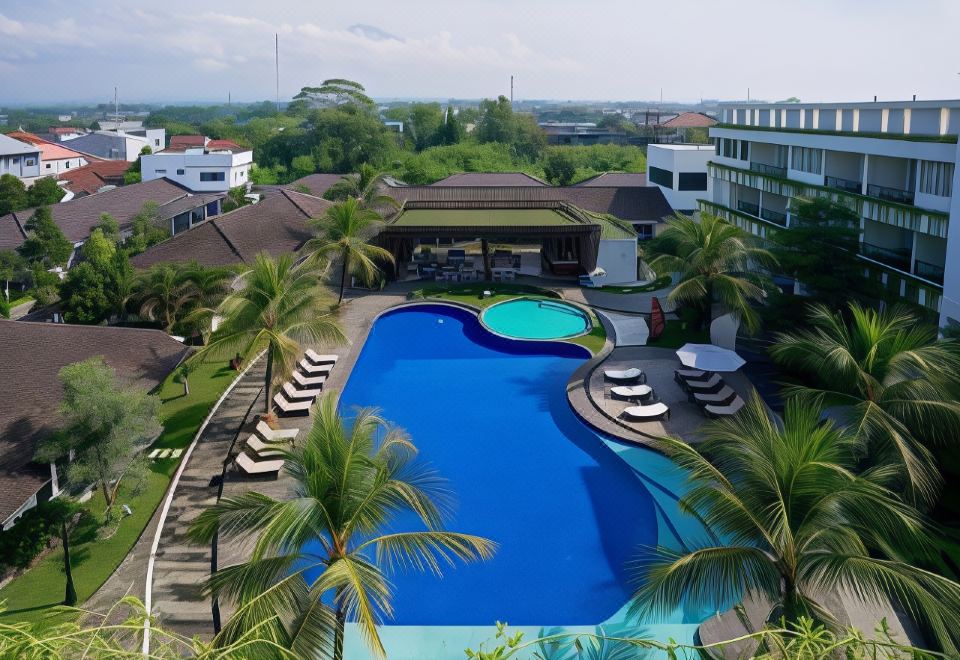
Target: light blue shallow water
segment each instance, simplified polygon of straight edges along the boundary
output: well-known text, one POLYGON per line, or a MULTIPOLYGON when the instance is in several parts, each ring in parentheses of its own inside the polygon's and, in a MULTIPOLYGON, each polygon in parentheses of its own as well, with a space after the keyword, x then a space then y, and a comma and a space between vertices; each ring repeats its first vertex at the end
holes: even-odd
POLYGON ((494 305, 483 312, 483 321, 491 330, 506 336, 524 339, 555 339, 575 336, 584 333, 589 327, 588 317, 583 311, 574 306, 558 301, 549 301, 520 298, 494 305))
MULTIPOLYGON (((443 578, 415 573, 393 575, 395 617, 389 624, 403 626, 492 626, 497 619, 517 626, 596 625, 620 612, 632 593, 626 566, 642 546, 677 545, 697 532, 689 519, 679 519, 674 495, 683 478, 667 459, 646 450, 615 446, 582 423, 569 408, 564 388, 572 372, 588 357, 585 350, 568 344, 509 341, 486 332, 472 313, 446 306, 426 305, 389 312, 376 321, 340 399, 345 413, 353 406, 378 406, 385 417, 408 430, 422 456, 446 478, 459 503, 449 529, 482 535, 501 544, 493 561, 446 570, 443 578)), ((710 613, 678 611, 658 624, 697 623, 710 613)), ((414 518, 395 520, 394 531, 420 528, 414 518)))

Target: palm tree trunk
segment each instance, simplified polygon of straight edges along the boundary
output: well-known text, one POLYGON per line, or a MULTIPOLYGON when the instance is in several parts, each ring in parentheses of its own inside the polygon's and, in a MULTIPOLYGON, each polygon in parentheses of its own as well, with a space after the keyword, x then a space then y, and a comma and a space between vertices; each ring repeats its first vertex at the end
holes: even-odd
POLYGON ((346 616, 345 611, 342 607, 338 607, 336 613, 336 623, 334 643, 334 647, 333 660, 342 660, 343 656, 345 622, 346 616))
POLYGON ((492 273, 490 264, 489 245, 487 239, 481 239, 482 259, 483 259, 484 277, 486 281, 490 281, 492 278, 492 273))
POLYGON ((341 282, 339 294, 338 304, 342 303, 345 287, 349 261, 349 254, 345 253, 342 258, 342 263, 341 282))
POLYGON ((267 353, 267 362, 264 388, 265 392, 265 401, 264 414, 268 416, 271 412, 272 401, 273 359, 273 347, 269 346, 267 353))
POLYGON ((69 541, 69 534, 66 521, 61 521, 61 527, 60 531, 64 558, 64 570, 66 578, 64 605, 73 606, 77 603, 77 595, 72 574, 71 559, 69 541))

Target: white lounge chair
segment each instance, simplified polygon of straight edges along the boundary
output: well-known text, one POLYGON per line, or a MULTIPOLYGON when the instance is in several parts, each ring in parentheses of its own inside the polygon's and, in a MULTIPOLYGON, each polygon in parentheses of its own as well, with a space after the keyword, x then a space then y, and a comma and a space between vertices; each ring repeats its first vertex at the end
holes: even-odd
POLYGON ((322 388, 298 389, 290 382, 286 382, 283 386, 282 390, 288 399, 293 400, 297 400, 308 399, 312 401, 314 399, 322 393, 322 388))
POLYGON ((291 441, 297 437, 300 429, 280 429, 276 430, 271 428, 266 422, 261 420, 258 423, 255 430, 263 439, 269 442, 283 441, 287 440, 291 441))
POLYGON ((148 458, 152 459, 156 459, 159 455, 162 450, 158 448, 154 448, 148 455, 148 458))
POLYGON ((691 381, 701 381, 706 380, 711 376, 711 372, 697 369, 677 369, 675 372, 675 381, 682 386, 691 381))
POLYGON ((622 399, 637 399, 644 398, 652 394, 653 390, 649 385, 643 384, 629 386, 615 386, 611 388, 611 393, 614 397, 622 399))
POLYGON ((331 371, 333 364, 315 365, 305 358, 302 358, 298 364, 301 370, 306 374, 311 376, 326 375, 331 371))
POLYGON ((737 393, 727 385, 724 385, 717 393, 693 393, 692 395, 694 402, 700 405, 725 405, 737 397, 737 393))
POLYGON ((338 356, 334 354, 318 354, 311 349, 306 349, 305 354, 306 358, 314 364, 320 365, 323 364, 328 364, 333 365, 338 361, 338 356))
POLYGON ((734 415, 740 411, 745 404, 744 399, 737 397, 728 404, 723 406, 715 405, 707 405, 703 407, 703 411, 707 416, 716 418, 719 417, 725 417, 734 415))
POLYGON ((274 398, 274 402, 283 414, 304 413, 309 413, 314 401, 309 399, 292 402, 288 401, 282 393, 277 393, 274 398))
POLYGON ((235 460, 235 464, 240 470, 249 475, 254 475, 278 473, 284 464, 283 460, 254 461, 251 457, 244 453, 239 453, 235 460))
POLYGON ((251 434, 246 441, 246 445, 259 456, 263 457, 282 456, 283 452, 278 447, 277 443, 266 443, 260 440, 257 435, 251 434))
POLYGON ((306 388, 318 386, 322 386, 325 382, 327 375, 316 376, 314 377, 307 376, 298 371, 294 371, 292 377, 300 387, 306 388))
POLYGON ((637 420, 653 420, 665 416, 669 419, 670 415, 670 410, 668 406, 660 401, 649 405, 644 405, 629 407, 624 410, 622 414, 627 417, 637 420))
POLYGON ((641 379, 642 376, 644 380, 646 379, 642 370, 638 368, 631 368, 626 370, 605 370, 604 375, 607 379, 618 382, 626 382, 637 381, 641 379))
POLYGON ((713 374, 707 381, 690 381, 686 382, 685 387, 689 393, 708 393, 718 391, 726 385, 723 380, 718 374, 713 374))

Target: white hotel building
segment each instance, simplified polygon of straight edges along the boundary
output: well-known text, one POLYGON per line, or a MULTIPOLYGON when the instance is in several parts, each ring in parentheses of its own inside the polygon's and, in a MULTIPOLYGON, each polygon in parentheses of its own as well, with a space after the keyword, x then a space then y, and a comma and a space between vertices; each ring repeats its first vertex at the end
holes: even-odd
POLYGON ((234 187, 248 185, 250 173, 253 162, 252 150, 224 140, 210 140, 202 137, 203 144, 175 145, 172 140, 170 147, 159 152, 141 157, 142 180, 147 181, 158 178, 166 178, 179 184, 194 192, 225 192, 234 187))
POLYGON ((900 297, 939 312, 941 323, 960 322, 960 166, 960 147, 956 138, 960 130, 960 100, 938 101, 790 104, 721 103, 721 123, 709 130, 718 150, 707 168, 712 186, 711 201, 701 200, 700 209, 720 215, 757 235, 765 236, 768 227, 790 226, 789 200, 794 196, 826 196, 855 210, 861 216, 861 252, 865 273, 876 278, 900 297))

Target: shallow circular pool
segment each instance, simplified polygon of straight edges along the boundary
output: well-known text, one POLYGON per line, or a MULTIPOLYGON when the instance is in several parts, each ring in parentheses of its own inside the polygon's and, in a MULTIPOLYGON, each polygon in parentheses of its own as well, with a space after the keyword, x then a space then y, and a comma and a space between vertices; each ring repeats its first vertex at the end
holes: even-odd
POLYGON ((512 338, 541 340, 546 339, 561 339, 581 335, 589 331, 591 325, 588 315, 578 307, 560 301, 525 298, 520 298, 495 304, 484 311, 481 318, 484 325, 493 332, 512 338))

